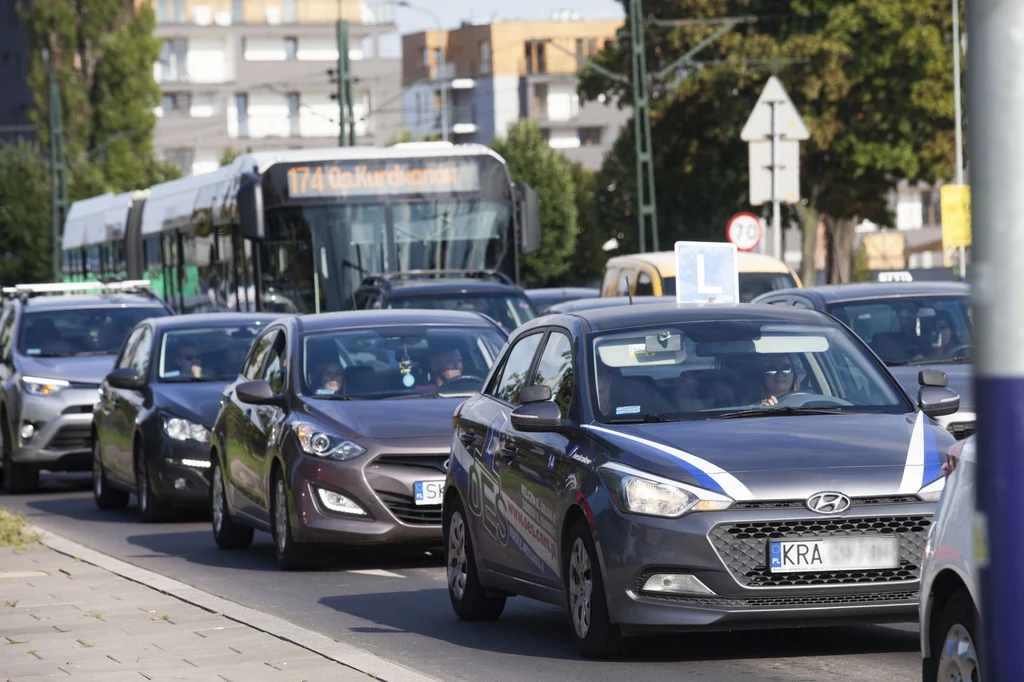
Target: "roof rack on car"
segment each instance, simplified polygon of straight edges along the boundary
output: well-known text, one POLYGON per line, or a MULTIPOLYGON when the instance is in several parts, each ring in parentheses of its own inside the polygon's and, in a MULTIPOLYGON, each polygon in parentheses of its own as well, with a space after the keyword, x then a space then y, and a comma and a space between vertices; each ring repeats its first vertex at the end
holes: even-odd
POLYGON ((28 298, 50 294, 97 293, 133 293, 147 295, 153 295, 150 280, 127 280, 125 281, 103 281, 19 284, 12 287, 4 287, 1 292, 5 298, 28 298))
POLYGON ((367 285, 389 285, 396 282, 420 279, 441 279, 462 277, 468 278, 499 281, 506 284, 514 285, 513 279, 501 272, 488 270, 455 270, 449 269, 423 270, 411 270, 398 272, 373 274, 366 277, 363 283, 367 285))

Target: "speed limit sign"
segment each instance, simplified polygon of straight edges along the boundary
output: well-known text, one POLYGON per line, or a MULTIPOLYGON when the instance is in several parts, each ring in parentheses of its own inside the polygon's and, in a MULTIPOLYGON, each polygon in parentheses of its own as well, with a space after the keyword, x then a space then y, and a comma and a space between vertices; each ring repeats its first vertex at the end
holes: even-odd
POLYGON ((760 219, 755 214, 745 212, 737 214, 730 219, 727 226, 727 239, 741 251, 753 251, 759 244, 763 236, 763 231, 760 219))

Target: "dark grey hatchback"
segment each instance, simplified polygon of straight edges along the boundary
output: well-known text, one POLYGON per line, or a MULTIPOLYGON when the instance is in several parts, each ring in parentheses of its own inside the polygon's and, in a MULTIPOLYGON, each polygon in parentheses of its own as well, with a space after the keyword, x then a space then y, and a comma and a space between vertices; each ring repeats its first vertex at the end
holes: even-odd
POLYGON ((416 310, 375 310, 283 318, 268 327, 255 341, 238 378, 225 389, 211 439, 213 534, 221 548, 240 548, 250 545, 254 528, 272 533, 279 563, 284 570, 307 566, 316 556, 317 545, 440 544, 441 498, 449 454, 453 412, 461 400, 481 388, 485 377, 506 341, 506 335, 490 318, 474 313, 416 310))
POLYGON ((957 411, 958 400, 940 372, 922 371, 917 399, 912 399, 860 339, 832 318, 817 311, 769 306, 664 304, 600 309, 540 318, 516 331, 481 391, 458 410, 444 501, 444 534, 450 599, 459 618, 497 618, 510 595, 522 595, 569 607, 576 642, 586 656, 609 656, 623 650, 625 636, 646 632, 915 620, 921 562, 935 505, 943 485, 941 459, 954 440, 932 417, 957 411))

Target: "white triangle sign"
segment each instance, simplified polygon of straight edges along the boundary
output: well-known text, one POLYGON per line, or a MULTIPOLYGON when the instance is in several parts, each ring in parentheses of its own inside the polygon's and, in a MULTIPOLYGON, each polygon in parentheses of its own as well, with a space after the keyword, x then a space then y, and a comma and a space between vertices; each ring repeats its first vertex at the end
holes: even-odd
POLYGON ((770 77, 741 133, 741 140, 749 142, 772 138, 772 106, 774 103, 776 124, 779 135, 784 139, 800 141, 809 139, 810 134, 787 92, 776 76, 770 77))

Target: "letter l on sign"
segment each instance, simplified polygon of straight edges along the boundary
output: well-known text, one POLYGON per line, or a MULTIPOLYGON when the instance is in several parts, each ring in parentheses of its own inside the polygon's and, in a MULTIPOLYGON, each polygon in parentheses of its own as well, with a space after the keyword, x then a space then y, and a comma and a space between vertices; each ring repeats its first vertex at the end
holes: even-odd
POLYGON ((702 294, 720 294, 724 291, 722 286, 711 286, 706 283, 705 270, 705 258, 703 254, 696 255, 697 281, 698 292, 702 294))

